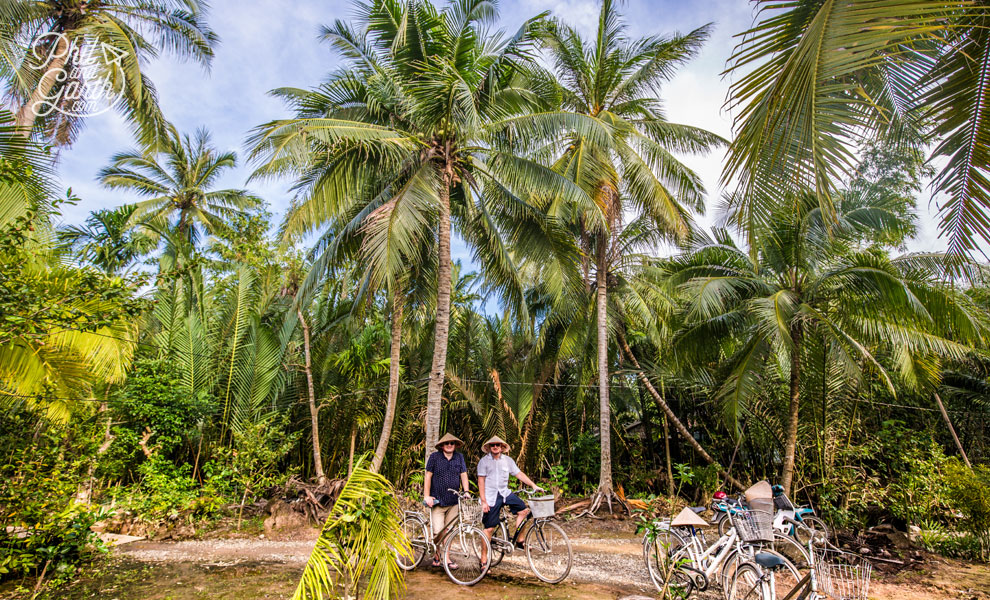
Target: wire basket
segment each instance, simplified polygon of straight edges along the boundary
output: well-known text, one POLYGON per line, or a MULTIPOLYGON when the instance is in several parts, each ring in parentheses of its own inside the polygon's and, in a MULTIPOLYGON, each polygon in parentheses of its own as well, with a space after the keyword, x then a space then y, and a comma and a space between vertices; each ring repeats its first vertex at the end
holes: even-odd
POLYGON ((793 504, 786 495, 780 494, 774 498, 774 504, 777 510, 786 510, 791 511, 796 509, 793 504))
POLYGON ((772 513, 761 510, 749 510, 735 514, 731 518, 734 525, 742 541, 747 543, 764 542, 772 542, 774 538, 772 525, 773 521, 772 513))
POLYGON ((541 496, 529 498, 529 505, 533 518, 548 518, 554 516, 555 512, 555 500, 552 494, 541 496))
POLYGON ((459 516, 462 523, 475 525, 481 523, 483 513, 479 499, 471 498, 459 498, 458 502, 459 512, 459 516))
POLYGON ((816 549, 814 556, 814 568, 819 591, 836 600, 866 600, 873 566, 867 561, 855 555, 844 552, 827 549, 816 549))

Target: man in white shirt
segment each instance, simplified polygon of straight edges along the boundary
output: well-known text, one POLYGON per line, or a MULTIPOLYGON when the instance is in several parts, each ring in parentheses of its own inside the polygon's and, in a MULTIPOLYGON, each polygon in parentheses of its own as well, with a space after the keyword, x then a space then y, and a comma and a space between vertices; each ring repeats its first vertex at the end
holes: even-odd
MULTIPOLYGON (((512 458, 504 454, 510 450, 510 445, 496 435, 482 445, 482 450, 485 454, 479 462, 477 469, 478 475, 478 485, 482 509, 484 514, 482 519, 485 534, 490 540, 498 524, 501 507, 506 504, 517 518, 516 531, 531 512, 525 504, 516 494, 511 492, 508 486, 510 476, 514 476, 523 483, 535 489, 541 489, 524 473, 520 470, 512 458)), ((482 565, 488 561, 487 553, 483 547, 481 559, 482 565)))

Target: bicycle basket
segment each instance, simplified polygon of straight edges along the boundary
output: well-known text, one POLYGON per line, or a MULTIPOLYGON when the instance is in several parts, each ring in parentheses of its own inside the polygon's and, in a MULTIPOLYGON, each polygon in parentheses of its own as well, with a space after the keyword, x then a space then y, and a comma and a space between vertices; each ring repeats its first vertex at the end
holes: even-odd
POLYGON ((529 506, 534 518, 545 518, 552 517, 555 513, 555 500, 553 495, 544 495, 546 496, 533 497, 529 498, 529 506))
POLYGON ((794 506, 787 496, 783 494, 775 497, 774 502, 776 509, 781 510, 786 510, 790 511, 795 510, 794 506))
POLYGON ((732 516, 732 521, 738 533, 741 540, 748 543, 759 542, 772 542, 774 538, 772 525, 773 518, 770 512, 759 510, 748 510, 732 516))
POLYGON ((469 499, 459 499, 459 515, 462 523, 469 524, 477 524, 481 522, 483 512, 481 508, 480 500, 473 498, 469 499))
POLYGON ((828 596, 837 600, 866 600, 873 566, 867 561, 853 554, 829 549, 816 549, 814 553, 814 567, 819 590, 828 596))

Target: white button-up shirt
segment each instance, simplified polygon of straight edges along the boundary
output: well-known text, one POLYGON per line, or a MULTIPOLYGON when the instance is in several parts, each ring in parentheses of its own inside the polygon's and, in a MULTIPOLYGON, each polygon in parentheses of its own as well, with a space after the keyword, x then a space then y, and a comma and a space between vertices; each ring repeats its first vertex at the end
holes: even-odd
POLYGON ((485 477, 485 499, 492 503, 498 494, 505 498, 512 492, 508 487, 509 477, 517 474, 521 471, 510 456, 501 455, 496 461, 489 452, 478 462, 477 475, 485 477))

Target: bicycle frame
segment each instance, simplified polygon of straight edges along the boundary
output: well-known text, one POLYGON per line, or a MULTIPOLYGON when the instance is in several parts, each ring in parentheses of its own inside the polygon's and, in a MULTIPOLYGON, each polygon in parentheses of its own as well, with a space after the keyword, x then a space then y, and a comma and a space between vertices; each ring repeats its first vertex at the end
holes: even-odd
MULTIPOLYGON (((426 551, 431 555, 436 556, 443 541, 455 530, 463 537, 463 530, 461 518, 462 513, 462 503, 465 499, 460 494, 454 490, 447 491, 455 491, 458 495, 458 515, 448 523, 438 532, 434 532, 432 520, 427 514, 426 516, 420 511, 404 511, 405 517, 413 517, 420 521, 425 527, 428 533, 426 544, 426 551)), ((410 540, 411 545, 416 541, 410 540)))

